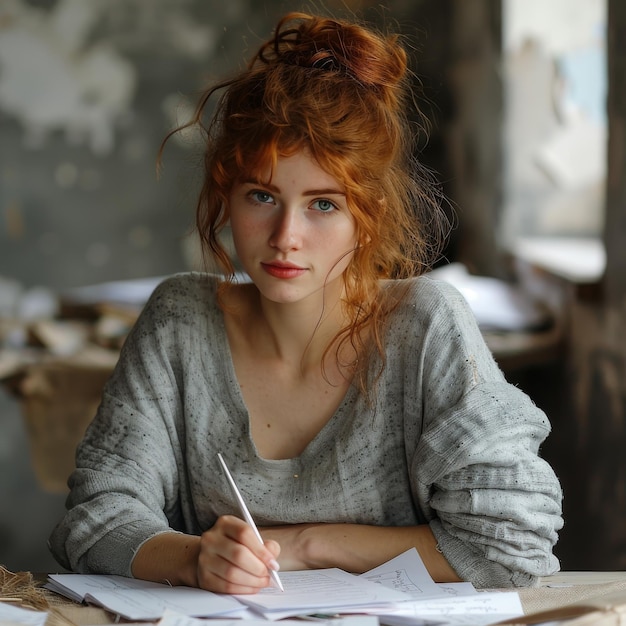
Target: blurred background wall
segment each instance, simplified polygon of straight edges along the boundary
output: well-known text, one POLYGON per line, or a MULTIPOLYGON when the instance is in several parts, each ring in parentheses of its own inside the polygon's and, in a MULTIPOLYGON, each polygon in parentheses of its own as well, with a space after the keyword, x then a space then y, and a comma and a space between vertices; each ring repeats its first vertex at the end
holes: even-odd
MULTIPOLYGON (((435 171, 457 210, 457 224, 447 251, 447 260, 462 263, 476 274, 514 280, 518 240, 539 237, 575 238, 604 246, 607 165, 606 62, 606 0, 478 0, 419 0, 294 2, 274 0, 4 0, 0 5, 0 317, 13 315, 5 294, 52 294, 109 281, 152 278, 200 266, 192 228, 200 171, 200 155, 190 136, 168 142, 160 178, 156 173, 156 155, 165 132, 187 118, 202 87, 241 65, 285 11, 306 9, 341 15, 352 12, 406 33, 412 46, 412 65, 419 78, 423 107, 431 121, 430 139, 421 146, 421 159, 435 171)), ((566 501, 579 522, 559 545, 559 555, 569 569, 614 568, 626 564, 626 551, 613 549, 623 541, 619 531, 598 559, 576 547, 593 517, 577 515, 594 498, 592 484, 576 489, 592 460, 577 427, 606 402, 601 384, 597 401, 584 397, 585 409, 572 391, 581 377, 595 390, 596 370, 580 369, 591 351, 612 342, 621 320, 608 330, 596 298, 579 305, 577 279, 557 274, 547 283, 566 318, 557 351, 506 371, 548 411, 556 430, 546 451, 572 495, 566 501), (577 352, 572 338, 578 331, 581 315, 595 318, 596 342, 577 352)), ((29 435, 18 399, 0 386, 0 563, 13 570, 53 571, 57 567, 45 548, 49 531, 62 512, 65 493, 44 489, 34 473, 29 435)), ((613 461, 596 478, 596 483, 617 471, 613 461)), ((617 383, 608 400, 622 397, 625 388, 617 383)), ((590 282, 597 282, 605 269, 602 263, 590 282)), ((611 429, 593 449, 616 435, 611 429)), ((601 496, 606 504, 614 499, 614 491, 601 496)), ((624 404, 612 419, 624 418, 624 404)), ((608 356, 623 363, 623 353, 608 356)), ((617 461, 618 474, 626 474, 617 461)))

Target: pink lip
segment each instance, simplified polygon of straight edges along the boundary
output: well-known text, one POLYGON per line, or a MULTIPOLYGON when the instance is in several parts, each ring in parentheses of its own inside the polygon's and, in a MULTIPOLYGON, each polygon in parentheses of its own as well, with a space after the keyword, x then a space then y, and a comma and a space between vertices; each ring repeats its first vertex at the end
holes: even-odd
POLYGON ((261 265, 267 273, 274 277, 284 279, 289 279, 298 277, 305 273, 307 269, 290 264, 276 261, 269 263, 261 263, 261 265))

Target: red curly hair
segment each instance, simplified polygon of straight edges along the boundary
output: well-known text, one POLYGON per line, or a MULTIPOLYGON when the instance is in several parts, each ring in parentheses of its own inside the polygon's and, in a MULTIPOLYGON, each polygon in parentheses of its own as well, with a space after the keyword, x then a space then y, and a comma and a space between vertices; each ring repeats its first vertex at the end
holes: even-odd
POLYGON ((197 125, 206 131, 205 176, 197 207, 196 224, 204 249, 232 281, 236 268, 219 237, 229 220, 229 195, 234 184, 272 168, 278 158, 306 149, 324 170, 345 186, 347 204, 357 223, 359 245, 345 272, 345 307, 349 323, 328 347, 350 341, 358 356, 363 353, 366 328, 384 362, 381 330, 391 305, 381 297, 381 279, 411 277, 427 271, 442 251, 447 225, 438 190, 428 173, 414 158, 416 138, 425 125, 409 122, 408 111, 419 114, 412 97, 407 55, 398 35, 387 35, 358 23, 292 12, 279 21, 272 37, 259 48, 246 69, 231 79, 214 86, 203 94, 193 119, 182 128, 197 125), (210 99, 222 91, 209 125, 205 128, 201 122, 210 99))

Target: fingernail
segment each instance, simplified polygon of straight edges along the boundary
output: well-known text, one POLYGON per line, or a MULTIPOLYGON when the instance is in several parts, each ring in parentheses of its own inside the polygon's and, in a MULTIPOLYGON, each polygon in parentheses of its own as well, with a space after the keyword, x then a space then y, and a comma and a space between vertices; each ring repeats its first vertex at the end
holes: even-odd
POLYGON ((271 561, 270 559, 269 566, 270 568, 275 571, 279 571, 280 570, 280 566, 278 562, 274 559, 272 559, 271 561))

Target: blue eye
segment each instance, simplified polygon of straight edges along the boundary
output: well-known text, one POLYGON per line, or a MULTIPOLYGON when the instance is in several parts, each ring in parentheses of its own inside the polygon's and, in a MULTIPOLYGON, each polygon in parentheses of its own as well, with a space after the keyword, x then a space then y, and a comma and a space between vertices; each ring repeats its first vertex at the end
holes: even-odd
POLYGON ((254 200, 260 203, 267 204, 272 203, 274 199, 273 199, 272 195, 264 191, 255 190, 257 191, 251 191, 249 195, 254 200))
POLYGON ((326 213, 333 211, 336 207, 331 201, 324 199, 320 199, 313 202, 312 206, 321 212, 326 213))

